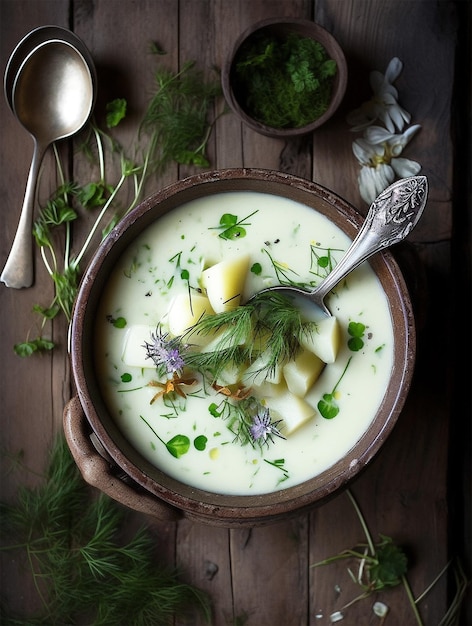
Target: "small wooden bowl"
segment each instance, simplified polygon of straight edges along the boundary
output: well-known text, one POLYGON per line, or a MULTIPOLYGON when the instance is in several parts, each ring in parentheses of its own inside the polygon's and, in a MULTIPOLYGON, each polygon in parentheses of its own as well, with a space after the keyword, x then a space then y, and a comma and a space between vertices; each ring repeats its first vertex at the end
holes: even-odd
POLYGON ((231 50, 223 67, 222 74, 222 87, 225 98, 232 111, 248 126, 260 134, 276 138, 284 138, 308 134, 321 126, 331 118, 338 108, 344 96, 346 90, 348 73, 346 60, 343 51, 334 37, 326 30, 317 24, 308 20, 292 18, 277 18, 264 20, 253 25, 246 30, 238 37, 231 50), (325 49, 329 57, 337 62, 337 72, 334 78, 330 104, 324 113, 306 126, 277 128, 269 126, 253 118, 245 107, 244 99, 238 91, 235 76, 235 60, 243 44, 257 33, 264 31, 282 38, 292 33, 318 41, 325 49))

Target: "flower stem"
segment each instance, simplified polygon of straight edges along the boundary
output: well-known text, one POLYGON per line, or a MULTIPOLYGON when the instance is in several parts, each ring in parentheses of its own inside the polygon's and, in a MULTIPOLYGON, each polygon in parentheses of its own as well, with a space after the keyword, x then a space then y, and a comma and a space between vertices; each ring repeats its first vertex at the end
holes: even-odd
POLYGON ((401 579, 405 590, 407 594, 408 598, 418 626, 424 626, 415 601, 411 588, 407 579, 405 575, 402 575, 401 579))
POLYGON ((375 550, 373 542, 371 535, 364 518, 360 509, 354 497, 349 489, 347 489, 346 492, 356 512, 364 532, 369 548, 371 555, 374 556, 375 554, 375 550))

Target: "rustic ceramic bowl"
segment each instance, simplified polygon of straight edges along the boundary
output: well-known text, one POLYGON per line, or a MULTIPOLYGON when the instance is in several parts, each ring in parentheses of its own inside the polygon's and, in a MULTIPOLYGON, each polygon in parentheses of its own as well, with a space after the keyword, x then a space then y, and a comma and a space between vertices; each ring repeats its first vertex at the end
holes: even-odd
POLYGON ((222 87, 227 103, 234 113, 248 126, 263 135, 278 138, 284 138, 308 134, 327 122, 334 114, 340 105, 346 90, 348 73, 346 60, 343 51, 334 37, 326 30, 317 24, 308 20, 292 18, 266 19, 253 25, 238 37, 229 53, 222 70, 222 87), (265 31, 278 37, 285 37, 290 33, 316 40, 324 47, 329 57, 337 62, 337 72, 334 79, 330 103, 326 111, 320 116, 307 125, 296 128, 273 128, 252 117, 245 104, 244 94, 239 89, 235 75, 235 60, 242 46, 253 36, 265 31))
POLYGON ((371 259, 370 263, 387 297, 394 330, 394 363, 386 392, 374 418, 367 430, 344 457, 324 472, 296 486, 261 495, 236 496, 211 493, 185 484, 168 476, 145 460, 122 435, 110 415, 101 394, 95 372, 93 353, 95 323, 100 297, 118 259, 139 234, 161 216, 191 200, 227 191, 254 191, 278 195, 302 203, 326 216, 352 239, 363 220, 352 206, 330 191, 315 183, 290 175, 267 170, 230 169, 204 173, 182 180, 165 188, 146 200, 123 219, 99 247, 83 278, 78 295, 70 331, 70 349, 73 373, 78 395, 68 404, 64 412, 64 429, 70 447, 86 481, 131 507, 163 519, 177 519, 184 517, 225 526, 260 525, 299 513, 325 501, 347 485, 377 454, 395 424, 409 390, 415 359, 415 328, 410 298, 399 267, 390 252, 381 252, 371 259))

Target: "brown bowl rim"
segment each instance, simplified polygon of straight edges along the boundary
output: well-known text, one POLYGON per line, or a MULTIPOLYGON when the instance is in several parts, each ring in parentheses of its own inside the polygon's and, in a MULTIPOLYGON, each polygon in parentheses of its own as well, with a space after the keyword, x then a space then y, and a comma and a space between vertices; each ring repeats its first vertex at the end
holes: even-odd
POLYGON ((411 300, 401 271, 390 251, 379 252, 369 262, 383 285, 390 285, 390 309, 395 329, 395 354, 392 375, 393 384, 389 385, 380 408, 369 429, 342 459, 317 476, 293 487, 263 495, 222 495, 191 487, 166 475, 148 462, 129 444, 114 425, 98 390, 90 346, 93 341, 93 323, 99 297, 113 264, 135 237, 158 217, 185 202, 202 195, 202 190, 209 194, 235 190, 235 185, 242 185, 241 190, 252 190, 274 193, 300 201, 325 214, 332 210, 331 219, 353 239, 363 219, 353 206, 321 185, 290 174, 254 168, 230 168, 194 175, 171 184, 146 199, 123 219, 100 245, 83 276, 75 304, 70 330, 69 348, 73 375, 79 399, 89 424, 108 453, 122 470, 144 489, 190 516, 207 520, 217 519, 229 522, 240 520, 258 522, 295 513, 322 503, 351 482, 377 454, 393 428, 403 407, 411 384, 416 354, 416 332, 411 300), (380 410, 386 411, 385 418, 379 419, 380 410))
POLYGON ((307 134, 312 132, 324 124, 332 117, 339 107, 344 97, 347 86, 348 73, 347 62, 343 50, 334 36, 326 29, 316 22, 301 18, 269 18, 253 24, 241 33, 234 43, 224 62, 221 77, 223 93, 228 104, 234 113, 249 127, 259 133, 270 137, 281 138, 294 137, 307 134), (233 61, 239 49, 244 41, 256 32, 265 29, 271 29, 285 32, 294 31, 317 39, 325 48, 332 58, 336 60, 338 69, 333 86, 333 95, 328 109, 319 117, 309 124, 298 128, 275 128, 258 121, 251 117, 240 104, 232 88, 231 78, 233 61))

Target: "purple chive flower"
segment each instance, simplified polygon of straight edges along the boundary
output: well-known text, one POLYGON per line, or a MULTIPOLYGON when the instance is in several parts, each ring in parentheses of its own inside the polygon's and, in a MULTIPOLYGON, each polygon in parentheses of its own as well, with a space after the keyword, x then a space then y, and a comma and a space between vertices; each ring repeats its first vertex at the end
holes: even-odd
POLYGON ((151 333, 151 342, 145 342, 146 353, 146 357, 153 360, 159 372, 163 374, 172 374, 177 372, 181 372, 184 367, 185 363, 181 353, 184 347, 179 338, 168 339, 168 333, 162 333, 161 327, 158 327, 156 333, 151 333))
POLYGON ((278 429, 278 424, 283 420, 279 420, 273 423, 271 420, 269 409, 265 408, 253 417, 253 422, 249 429, 252 438, 254 442, 259 441, 268 445, 268 441, 273 442, 273 435, 284 438, 278 429))

